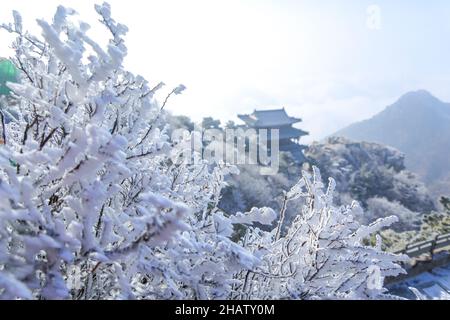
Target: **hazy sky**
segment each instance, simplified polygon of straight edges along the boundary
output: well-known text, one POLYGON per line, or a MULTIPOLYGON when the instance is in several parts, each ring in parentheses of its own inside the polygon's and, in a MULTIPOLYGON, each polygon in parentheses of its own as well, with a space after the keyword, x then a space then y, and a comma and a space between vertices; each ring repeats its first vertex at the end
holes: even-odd
MULTIPOLYGON (((321 138, 352 122, 370 117, 407 91, 425 88, 443 100, 450 101, 450 2, 446 0, 401 0, 371 1, 279 0, 275 1, 255 0, 149 0, 111 0, 113 18, 129 26, 127 67, 151 81, 163 81, 171 87, 183 82, 189 90, 173 99, 167 108, 177 114, 186 114, 198 120, 205 116, 237 121, 236 113, 250 113, 256 108, 285 107, 291 115, 303 118, 302 128, 312 132, 308 140, 321 138)), ((35 18, 51 18, 58 3, 77 9, 81 18, 93 26, 92 34, 104 42, 102 29, 95 27, 96 19, 92 1, 47 0, 43 1, 20 0, 10 1, 0 0, 0 21, 9 23, 11 10, 16 9, 22 13, 26 26, 34 32, 41 33, 33 22, 35 18)), ((8 48, 11 39, 6 33, 0 32, 0 56, 8 56, 12 53, 8 48)))

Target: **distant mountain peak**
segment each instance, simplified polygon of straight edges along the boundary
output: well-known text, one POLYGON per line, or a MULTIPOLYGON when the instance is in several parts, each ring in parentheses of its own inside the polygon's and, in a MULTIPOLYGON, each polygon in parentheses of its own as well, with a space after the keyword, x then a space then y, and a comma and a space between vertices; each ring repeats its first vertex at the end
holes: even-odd
POLYGON ((443 102, 424 89, 406 93, 394 103, 381 112, 369 119, 351 125, 335 133, 334 136, 342 136, 357 141, 375 142, 394 147, 406 155, 406 165, 408 169, 420 175, 424 181, 429 183, 450 177, 450 147, 450 104, 443 102))
POLYGON ((426 104, 443 103, 442 101, 437 98, 428 91, 423 89, 421 90, 411 91, 406 93, 400 97, 398 101, 394 104, 411 104, 415 105, 420 104, 426 104))
POLYGON ((416 98, 425 97, 430 97, 434 98, 434 97, 429 91, 422 89, 418 89, 420 90, 410 91, 408 92, 403 95, 402 98, 405 97, 412 97, 416 98))

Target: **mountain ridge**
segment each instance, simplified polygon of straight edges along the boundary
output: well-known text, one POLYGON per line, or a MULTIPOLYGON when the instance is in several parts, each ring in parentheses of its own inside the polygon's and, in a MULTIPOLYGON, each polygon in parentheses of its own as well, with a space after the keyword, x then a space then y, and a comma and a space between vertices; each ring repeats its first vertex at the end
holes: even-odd
POLYGON ((388 106, 384 110, 370 118, 350 125, 336 132, 331 136, 344 137, 356 141, 363 141, 379 143, 393 147, 404 153, 406 157, 405 165, 408 169, 418 174, 425 183, 430 184, 450 178, 450 104, 442 101, 425 90, 418 90, 409 92, 400 97, 396 102, 388 106))

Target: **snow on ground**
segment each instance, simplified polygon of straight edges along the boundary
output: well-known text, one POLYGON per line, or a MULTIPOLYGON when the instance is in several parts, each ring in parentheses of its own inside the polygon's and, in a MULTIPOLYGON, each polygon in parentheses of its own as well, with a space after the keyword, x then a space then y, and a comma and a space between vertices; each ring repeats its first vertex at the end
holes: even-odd
POLYGON ((450 295, 450 265, 437 268, 404 281, 391 287, 389 292, 410 299, 414 299, 416 298, 413 292, 408 288, 412 287, 415 288, 428 299, 443 299, 441 298, 449 299, 450 295))

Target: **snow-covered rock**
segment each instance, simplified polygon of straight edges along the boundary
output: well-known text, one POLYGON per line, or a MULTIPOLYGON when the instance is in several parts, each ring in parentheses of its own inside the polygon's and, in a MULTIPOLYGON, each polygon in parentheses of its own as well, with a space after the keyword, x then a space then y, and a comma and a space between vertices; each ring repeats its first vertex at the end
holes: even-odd
POLYGON ((425 186, 417 178, 414 174, 406 170, 404 163, 405 158, 404 154, 393 148, 374 143, 364 142, 357 142, 338 137, 332 137, 320 143, 314 143, 308 148, 306 155, 312 164, 318 166, 325 178, 332 177, 337 181, 337 203, 346 203, 351 199, 356 199, 367 210, 363 218, 364 222, 383 215, 398 215, 400 220, 394 227, 398 230, 414 229, 419 227, 421 216, 436 209, 433 200, 425 186))

